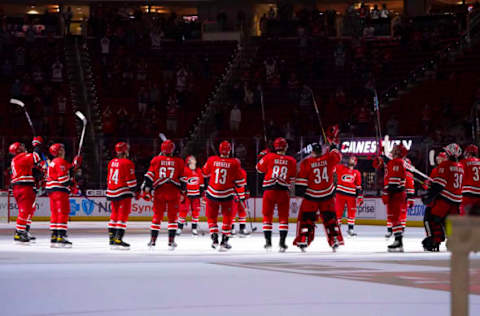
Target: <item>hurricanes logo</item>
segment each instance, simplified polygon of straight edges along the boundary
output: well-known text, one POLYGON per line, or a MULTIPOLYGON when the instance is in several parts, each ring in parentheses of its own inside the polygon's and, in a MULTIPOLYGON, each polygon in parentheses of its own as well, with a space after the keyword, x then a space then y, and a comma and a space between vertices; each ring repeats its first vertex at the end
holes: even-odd
POLYGON ((195 185, 199 184, 199 179, 196 177, 192 177, 191 179, 190 177, 187 181, 187 183, 191 185, 195 185))
POLYGON ((345 174, 344 176, 343 174, 341 178, 343 182, 353 182, 354 180, 354 176, 349 174, 345 174))

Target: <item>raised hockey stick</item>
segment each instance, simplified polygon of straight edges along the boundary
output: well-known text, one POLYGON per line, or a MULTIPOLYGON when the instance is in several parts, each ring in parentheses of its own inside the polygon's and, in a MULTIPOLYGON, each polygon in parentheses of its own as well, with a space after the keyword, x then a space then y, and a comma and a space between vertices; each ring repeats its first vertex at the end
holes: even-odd
POLYGON ((33 134, 33 136, 37 136, 35 128, 27 110, 24 103, 21 101, 17 99, 12 98, 11 100, 10 98, 10 103, 20 106, 24 111, 25 115, 30 126, 33 134))
POLYGON ((268 144, 267 136, 266 123, 265 113, 264 98, 263 89, 260 85, 258 89, 260 94, 260 99, 262 116, 263 130, 265 145, 266 147, 268 144))
POLYGON ((81 136, 79 144, 78 151, 77 155, 80 156, 84 140, 84 138, 86 130, 87 120, 85 116, 79 111, 76 111, 75 114, 78 118, 82 121, 83 125, 81 136))
POLYGON ((159 137, 162 141, 166 141, 167 139, 167 138, 164 133, 162 133, 160 132, 158 136, 159 136, 159 137))
POLYGON ((381 153, 381 142, 382 138, 380 112, 379 105, 379 101, 377 91, 376 89, 373 89, 374 96, 373 99, 374 113, 375 111, 376 119, 375 123, 377 142, 377 154, 380 155, 381 153))
POLYGON ((321 129, 322 135, 323 135, 324 143, 327 144, 328 142, 326 135, 321 118, 318 107, 317 101, 313 91, 310 87, 306 86, 307 90, 310 92, 315 110, 318 122, 321 129))

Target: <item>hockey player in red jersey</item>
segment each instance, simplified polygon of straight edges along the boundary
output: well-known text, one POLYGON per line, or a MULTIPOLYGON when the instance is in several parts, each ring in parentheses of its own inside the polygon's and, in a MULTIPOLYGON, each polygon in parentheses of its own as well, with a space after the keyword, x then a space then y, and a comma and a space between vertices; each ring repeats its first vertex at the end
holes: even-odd
POLYGON ((438 166, 438 171, 426 195, 422 197, 422 201, 426 205, 432 204, 430 212, 425 215, 424 222, 427 236, 422 242, 425 251, 439 251, 440 244, 445 240, 444 228, 446 217, 451 214, 459 214, 462 200, 463 180, 465 173, 463 166, 458 160, 462 153, 461 147, 454 143, 445 147, 444 149, 448 159, 438 166))
POLYGON ((348 228, 347 232, 349 236, 353 237, 357 235, 354 231, 355 219, 357 211, 357 207, 363 205, 363 199, 362 180, 360 172, 355 167, 357 163, 357 159, 354 155, 348 158, 348 166, 341 164, 337 165, 336 170, 337 179, 336 196, 336 207, 337 217, 340 225, 343 216, 345 205, 347 208, 347 218, 348 228))
POLYGON ((60 247, 71 248, 72 244, 67 238, 68 221, 70 210, 69 196, 72 179, 71 173, 73 173, 81 166, 81 156, 76 156, 71 164, 65 160, 65 149, 63 144, 55 143, 49 147, 50 154, 54 157, 49 164, 47 176, 46 189, 50 200, 51 216, 51 220, 50 229, 52 230, 51 241, 51 247, 60 247))
POLYGON ((317 212, 320 211, 320 215, 324 226, 329 246, 335 251, 339 246, 344 244, 343 239, 336 215, 335 204, 335 193, 334 176, 335 168, 341 159, 341 154, 333 145, 329 148, 316 144, 312 144, 312 154, 301 162, 300 169, 297 176, 295 184, 297 196, 303 197, 297 221, 297 233, 294 242, 302 251, 313 241, 315 234, 315 224, 318 218, 317 212))
POLYGON ((212 241, 212 248, 216 249, 219 245, 218 238, 218 229, 217 220, 220 207, 223 219, 222 226, 222 238, 219 251, 228 251, 231 247, 228 242, 231 233, 232 219, 232 211, 233 197, 237 194, 242 201, 245 197, 242 192, 237 192, 238 188, 242 187, 246 185, 246 181, 241 172, 241 167, 236 159, 230 158, 231 146, 228 141, 222 141, 219 146, 219 152, 220 156, 211 156, 203 166, 202 171, 205 177, 209 177, 209 181, 206 193, 206 212, 209 229, 212 241))
MULTIPOLYGON (((250 197, 250 193, 248 189, 247 185, 238 188, 237 191, 239 194, 234 196, 234 200, 232 206, 232 221, 236 221, 235 220, 238 214, 239 230, 239 237, 243 238, 248 236, 250 233, 246 230, 247 206, 247 201, 250 197), (240 195, 246 197, 242 200, 240 199, 240 195)), ((232 237, 236 235, 235 224, 232 224, 232 230, 231 235, 232 237)), ((242 167, 241 169, 242 177, 246 179, 247 177, 246 171, 242 167)), ((237 160, 240 165, 240 160, 237 159, 237 160)))
POLYGON ((161 145, 161 153, 152 159, 149 169, 145 175, 145 179, 141 189, 148 195, 153 190, 153 209, 154 215, 152 219, 151 230, 151 239, 148 245, 152 247, 156 245, 156 241, 160 230, 160 224, 166 210, 167 211, 168 223, 168 246, 170 251, 176 249, 175 237, 178 226, 177 221, 180 199, 180 193, 183 185, 184 163, 183 159, 173 156, 175 145, 172 141, 167 139, 161 145))
MULTIPOLYGON (((393 146, 392 153, 392 158, 386 165, 384 177, 384 189, 382 199, 387 208, 387 222, 392 223, 392 231, 395 237, 394 243, 388 246, 388 252, 403 252, 403 228, 401 223, 402 213, 406 206, 406 199, 407 199, 405 186, 406 180, 406 171, 404 159, 406 157, 408 150, 401 144, 393 146)), ((374 162, 374 167, 383 166, 383 160, 379 157, 377 157, 374 162)))
POLYGON ((132 198, 135 194, 137 183, 134 163, 128 159, 129 153, 129 145, 124 142, 120 142, 115 145, 115 150, 117 157, 111 160, 108 165, 107 182, 107 190, 106 195, 111 205, 111 211, 110 220, 108 224, 109 242, 113 249, 129 249, 130 245, 122 240, 125 233, 128 219, 132 206, 132 198))
POLYGON ((480 159, 478 158, 479 150, 477 146, 472 144, 467 146, 464 151, 464 158, 461 162, 465 170, 465 174, 462 193, 463 197, 461 208, 461 213, 469 215, 480 215, 480 159))
POLYGON ((9 153, 14 156, 11 162, 11 185, 13 190, 13 194, 18 206, 18 214, 16 224, 16 229, 14 237, 14 240, 19 243, 26 243, 37 239, 29 234, 31 219, 33 216, 35 209, 35 202, 36 194, 34 188, 36 179, 42 176, 40 169, 41 169, 41 159, 37 153, 28 153, 25 148, 24 144, 16 142, 9 146, 9 153))
POLYGON ((181 204, 179 213, 177 235, 180 235, 184 226, 188 212, 191 210, 192 218, 192 236, 198 236, 198 226, 200 210, 201 205, 200 200, 204 191, 204 180, 201 169, 197 167, 197 162, 195 156, 188 156, 185 160, 185 164, 184 177, 186 185, 186 191, 184 195, 184 200, 181 204))
MULTIPOLYGON (((405 184, 407 200, 406 201, 404 210, 402 212, 401 220, 401 224, 404 230, 405 230, 406 226, 408 210, 414 206, 415 188, 414 177, 413 173, 407 170, 406 173, 406 182, 405 184)), ((411 166, 412 164, 409 158, 405 158, 404 160, 406 164, 406 166, 411 166)))
POLYGON ((284 138, 280 137, 273 142, 274 152, 267 153, 257 164, 256 168, 258 172, 264 174, 263 187, 264 192, 262 202, 263 224, 263 230, 266 243, 264 247, 268 250, 272 248, 272 242, 273 214, 276 205, 278 213, 280 238, 279 246, 280 252, 285 252, 287 248, 286 239, 288 232, 288 225, 290 202, 290 187, 294 184, 296 173, 296 161, 293 157, 286 155, 288 144, 284 138))

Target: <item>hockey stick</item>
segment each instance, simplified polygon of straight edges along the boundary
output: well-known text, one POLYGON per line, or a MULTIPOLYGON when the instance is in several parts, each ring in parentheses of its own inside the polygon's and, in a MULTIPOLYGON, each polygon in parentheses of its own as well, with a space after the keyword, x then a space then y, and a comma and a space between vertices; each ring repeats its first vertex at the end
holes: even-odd
POLYGON ((246 202, 240 198, 240 196, 236 189, 234 188, 235 195, 236 195, 243 208, 246 210, 247 214, 248 214, 251 231, 254 232, 257 230, 257 227, 254 227, 253 224, 253 219, 250 212, 249 208, 247 206, 246 202))
POLYGON ((268 146, 267 136, 266 123, 265 112, 264 101, 264 97, 263 90, 261 86, 260 85, 258 89, 260 93, 260 99, 262 116, 263 128, 263 132, 264 136, 265 146, 268 146))
POLYGON ((78 118, 82 121, 83 125, 81 136, 79 144, 77 156, 80 156, 81 150, 83 145, 84 137, 86 130, 87 120, 85 116, 79 111, 76 111, 75 114, 78 118))
POLYGON ((162 133, 160 132, 158 136, 159 136, 159 137, 162 141, 166 141, 167 139, 167 138, 164 133, 162 133))
POLYGON ((316 98, 313 91, 310 87, 306 86, 305 86, 310 93, 312 98, 312 99, 316 114, 319 125, 320 126, 324 141, 325 144, 329 143, 328 142, 325 131, 323 125, 320 115, 316 98))
POLYGON ((21 101, 17 99, 12 98, 11 100, 10 98, 10 103, 20 106, 23 109, 26 116, 28 122, 31 128, 34 137, 35 136, 37 135, 32 121, 26 108, 24 103, 21 101))
POLYGON ((376 127, 377 147, 377 154, 380 155, 381 153, 381 142, 382 138, 381 125, 379 102, 377 91, 376 89, 373 89, 374 97, 373 99, 374 111, 376 115, 376 122, 375 127, 376 127))

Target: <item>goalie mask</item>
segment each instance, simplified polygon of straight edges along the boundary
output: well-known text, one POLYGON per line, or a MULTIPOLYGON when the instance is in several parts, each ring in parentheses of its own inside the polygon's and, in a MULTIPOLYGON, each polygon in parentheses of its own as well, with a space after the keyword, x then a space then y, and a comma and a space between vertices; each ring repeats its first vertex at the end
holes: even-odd
POLYGON ((457 160, 461 155, 462 154, 462 150, 460 146, 459 145, 455 143, 452 143, 443 148, 444 149, 446 154, 448 157, 448 158, 457 160))

